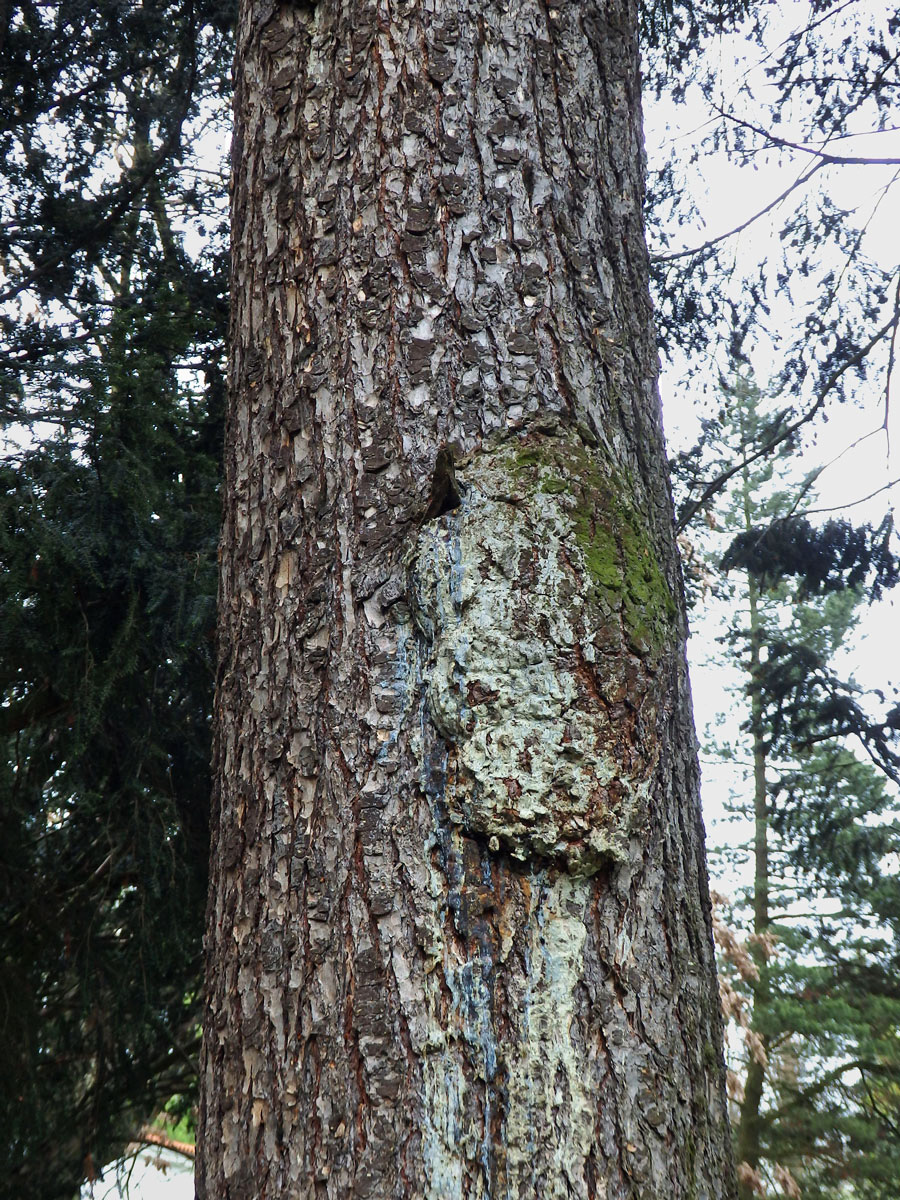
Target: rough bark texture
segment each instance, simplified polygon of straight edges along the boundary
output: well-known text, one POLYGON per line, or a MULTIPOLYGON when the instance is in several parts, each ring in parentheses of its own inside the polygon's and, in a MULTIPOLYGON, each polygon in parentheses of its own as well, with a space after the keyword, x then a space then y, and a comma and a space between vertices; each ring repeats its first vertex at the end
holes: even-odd
POLYGON ((221 592, 222 638, 204 1079, 197 1174, 199 1197, 625 1198, 731 1197, 733 1188, 694 746, 683 652, 683 612, 660 430, 645 247, 636 8, 631 3, 325 0, 314 6, 246 0, 240 16, 234 161, 234 318, 221 592))

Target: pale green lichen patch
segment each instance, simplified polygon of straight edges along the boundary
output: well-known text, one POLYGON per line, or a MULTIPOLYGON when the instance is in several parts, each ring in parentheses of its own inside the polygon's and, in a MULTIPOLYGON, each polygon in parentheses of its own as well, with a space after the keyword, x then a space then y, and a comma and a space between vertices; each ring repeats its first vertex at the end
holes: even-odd
POLYGON ((600 467, 566 440, 545 438, 536 446, 487 450, 456 471, 462 502, 457 509, 422 527, 410 569, 412 610, 424 640, 428 709, 435 726, 453 747, 456 772, 448 781, 446 800, 451 819, 463 829, 499 840, 517 858, 560 857, 572 871, 592 872, 611 859, 625 860, 630 836, 644 808, 654 753, 641 743, 654 706, 647 678, 665 632, 667 591, 654 559, 641 549, 621 498, 611 499, 612 484, 599 485, 600 467), (585 512, 589 490, 608 511, 585 512))
POLYGON ((536 908, 530 923, 523 995, 518 1012, 515 1060, 509 1064, 506 1123, 507 1173, 512 1196, 530 1192, 538 1153, 550 1154, 554 1168, 547 1171, 541 1194, 547 1200, 586 1195, 585 1167, 594 1138, 597 1105, 583 1048, 579 1049, 574 1037, 575 995, 584 973, 585 913, 589 897, 589 883, 563 875, 544 889, 533 891, 536 908), (544 1144, 543 1131, 555 1128, 559 1131, 551 1147, 544 1144))
POLYGON ((490 983, 481 959, 465 960, 451 941, 446 947, 442 967, 426 978, 426 1008, 433 1024, 430 1046, 424 1063, 423 1146, 426 1171, 425 1200, 461 1200, 463 1195, 518 1197, 540 1194, 543 1200, 560 1200, 587 1195, 586 1167, 595 1135, 597 1108, 586 1048, 577 1036, 576 995, 584 974, 585 914, 590 899, 591 881, 566 874, 533 873, 529 882, 531 903, 521 933, 522 966, 509 997, 508 1027, 499 1041, 494 1032, 490 983), (463 1163, 477 1163, 485 1169, 475 1174, 475 1193, 464 1189, 463 1163), (474 1060, 474 1071, 463 1070, 463 1059, 474 1060), (501 1190, 491 1191, 493 1178, 503 1181, 501 1190), (451 996, 449 1012, 442 998, 442 990, 451 996), (497 1146, 502 1146, 502 1162, 496 1162, 497 1146))

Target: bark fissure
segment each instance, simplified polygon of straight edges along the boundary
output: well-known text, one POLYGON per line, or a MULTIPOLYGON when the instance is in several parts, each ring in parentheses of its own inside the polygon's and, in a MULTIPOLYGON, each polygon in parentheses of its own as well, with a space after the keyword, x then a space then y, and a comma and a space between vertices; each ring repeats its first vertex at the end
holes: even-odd
POLYGON ((222 634, 203 1104, 197 1174, 200 1197, 600 1198, 731 1197, 719 1023, 683 651, 683 619, 660 432, 641 207, 643 189, 635 13, 630 5, 321 0, 313 8, 246 0, 240 12, 234 162, 234 307, 221 592, 222 634))

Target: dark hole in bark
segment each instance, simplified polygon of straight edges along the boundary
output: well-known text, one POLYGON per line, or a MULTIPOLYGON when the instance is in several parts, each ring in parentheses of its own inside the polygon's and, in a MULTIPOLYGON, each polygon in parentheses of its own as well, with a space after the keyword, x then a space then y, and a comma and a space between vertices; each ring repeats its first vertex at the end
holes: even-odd
POLYGON ((459 507, 461 503, 461 498, 457 490, 452 481, 451 481, 447 487, 441 500, 435 516, 440 516, 459 507))
POLYGON ((442 448, 436 458, 429 501, 424 520, 428 521, 439 517, 459 507, 461 503, 460 489, 455 478, 452 453, 446 448, 442 448))

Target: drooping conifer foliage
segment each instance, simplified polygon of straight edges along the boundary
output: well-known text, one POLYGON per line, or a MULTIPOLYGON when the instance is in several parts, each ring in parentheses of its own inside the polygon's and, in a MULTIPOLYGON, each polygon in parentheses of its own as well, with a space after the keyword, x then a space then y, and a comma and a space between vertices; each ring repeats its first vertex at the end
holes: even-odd
MULTIPOLYGON (((740 734, 733 730, 711 748, 733 766, 733 814, 751 838, 723 853, 731 869, 753 879, 729 913, 729 926, 744 935, 750 954, 734 953, 735 943, 723 937, 729 1014, 744 1017, 747 1044, 731 1065, 736 1144, 742 1195, 790 1196, 795 1183, 805 1198, 892 1197, 900 1186, 900 987, 900 886, 894 858, 898 834, 898 741, 895 717, 882 696, 868 695, 835 665, 875 576, 891 583, 898 565, 881 532, 862 527, 853 536, 837 521, 816 526, 797 517, 795 537, 783 531, 767 541, 762 529, 779 531, 779 513, 791 513, 800 484, 790 491, 779 477, 783 462, 742 469, 718 513, 727 577, 720 594, 733 612, 721 646, 736 673, 744 718, 740 734)), ((741 381, 727 400, 734 440, 747 439, 764 418, 763 399, 753 386, 741 381)))
POLYGON ((802 6, 763 2, 721 9, 719 20, 664 6, 666 37, 654 41, 647 59, 647 88, 653 96, 648 221, 662 349, 678 363, 680 383, 698 408, 706 392, 710 425, 689 461, 682 462, 679 524, 686 525, 738 470, 740 460, 792 446, 842 401, 861 406, 859 432, 866 433, 889 421, 889 384, 895 368, 900 292, 892 220, 900 162, 895 117, 900 75, 900 22, 892 6, 855 0, 814 0, 802 6), (717 371, 725 378, 735 364, 768 373, 772 394, 783 398, 754 429, 752 442, 716 455, 717 371), (712 160, 729 171, 718 191, 723 203, 713 209, 704 193, 706 165, 712 160), (751 198, 761 179, 766 182, 755 202, 751 198))
POLYGON ((875 599, 898 582, 897 561, 892 549, 893 524, 888 517, 877 528, 852 526, 847 520, 829 519, 817 528, 805 517, 785 516, 737 533, 722 558, 722 570, 742 569, 753 573, 763 585, 771 585, 789 577, 796 580, 798 598, 802 599, 848 588, 857 589, 865 585, 868 593, 875 599))
POLYGON ((223 400, 221 367, 225 320, 222 134, 204 144, 205 132, 226 113, 231 10, 210 4, 62 3, 52 5, 12 4, 3 9, 0 156, 4 164, 0 381, 5 442, 0 481, 0 730, 5 750, 0 787, 0 1069, 3 1075, 0 1193, 68 1198, 134 1136, 164 1101, 194 1094, 202 917, 207 863, 208 733, 214 658, 214 573, 223 400))

